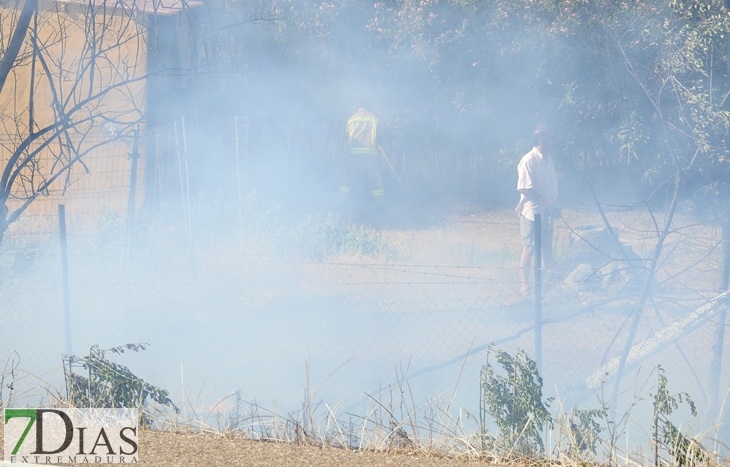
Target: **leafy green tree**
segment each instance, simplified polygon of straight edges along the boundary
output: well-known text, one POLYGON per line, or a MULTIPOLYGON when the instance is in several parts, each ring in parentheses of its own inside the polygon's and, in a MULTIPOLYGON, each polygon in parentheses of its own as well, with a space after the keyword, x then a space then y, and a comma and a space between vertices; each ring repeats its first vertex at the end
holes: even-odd
MULTIPOLYGON (((370 3, 348 0, 211 1, 197 21, 199 69, 221 73, 201 73, 194 78, 220 94, 218 109, 235 104, 238 90, 251 114, 274 115, 289 125, 303 121, 342 121, 361 97, 368 94, 377 106, 388 137, 387 148, 398 169, 423 179, 424 165, 438 165, 434 153, 445 159, 442 167, 452 168, 454 180, 478 181, 490 173, 513 174, 513 166, 526 149, 525 137, 537 123, 549 122, 562 133, 565 165, 601 179, 621 175, 657 188, 680 170, 693 194, 722 193, 727 174, 727 143, 730 133, 728 106, 728 71, 725 33, 730 26, 723 0, 626 0, 621 2, 560 0, 383 0, 370 3)), ((442 169, 437 176, 451 176, 442 169)))
POLYGON ((724 33, 729 29, 728 16, 721 1, 641 1, 610 2, 510 0, 496 2, 454 0, 381 2, 370 29, 390 44, 390 57, 418 62, 431 74, 439 105, 450 99, 454 109, 480 120, 487 114, 504 114, 506 124, 526 131, 519 121, 551 120, 563 131, 567 160, 586 168, 620 166, 636 179, 656 184, 687 166, 694 157, 691 177, 703 179, 701 185, 718 181, 718 168, 725 175, 730 118, 727 109, 727 62, 724 33), (503 92, 508 80, 511 99, 519 93, 523 97, 511 103, 495 98, 494 91, 503 92), (513 112, 510 105, 524 108, 522 112, 513 112))

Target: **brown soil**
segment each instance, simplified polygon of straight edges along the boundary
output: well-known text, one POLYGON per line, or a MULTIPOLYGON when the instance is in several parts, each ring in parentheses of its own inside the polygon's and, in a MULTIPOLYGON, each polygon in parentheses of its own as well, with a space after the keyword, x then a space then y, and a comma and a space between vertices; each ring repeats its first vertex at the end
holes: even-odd
MULTIPOLYGON (((485 462, 452 459, 434 456, 415 455, 362 451, 258 441, 220 436, 148 431, 141 431, 140 436, 139 457, 141 466, 158 467, 184 466, 207 467, 240 466, 290 466, 345 467, 400 466, 452 467, 486 466, 485 462)), ((3 444, 0 442, 0 460, 2 460, 3 444)), ((3 434, 3 424, 0 422, 0 440, 3 434)))
POLYGON ((149 466, 185 466, 190 465, 210 467, 225 466, 346 466, 431 466, 435 467, 468 466, 485 466, 485 462, 411 455, 361 451, 281 443, 263 442, 217 436, 209 436, 156 432, 142 432, 140 438, 140 465, 149 466))

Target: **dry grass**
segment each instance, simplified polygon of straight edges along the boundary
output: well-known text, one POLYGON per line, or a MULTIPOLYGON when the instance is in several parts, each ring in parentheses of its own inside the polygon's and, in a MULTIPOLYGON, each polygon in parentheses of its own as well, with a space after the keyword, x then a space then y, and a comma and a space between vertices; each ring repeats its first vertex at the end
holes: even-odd
MULTIPOLYGON (((316 262, 301 264, 295 267, 304 279, 299 281, 300 291, 311 294, 348 296, 353 298, 376 301, 418 300, 422 301, 449 300, 467 297, 507 297, 517 295, 519 276, 518 264, 521 248, 518 219, 511 210, 493 212, 451 217, 440 225, 418 230, 381 230, 380 237, 389 254, 367 256, 346 254, 316 262)), ((718 271, 721 259, 718 247, 721 231, 717 222, 704 223, 681 213, 675 216, 672 233, 667 240, 657 278, 664 287, 706 292, 715 289, 719 279, 718 271)), ((654 222, 646 209, 608 211, 607 215, 612 225, 618 228, 621 241, 629 244, 635 252, 644 257, 651 256, 657 239, 654 222)), ((567 254, 570 229, 583 225, 603 226, 603 221, 595 207, 564 209, 563 219, 555 222, 555 244, 556 260, 567 254)), ((659 226, 663 221, 661 216, 656 216, 659 226)))
POLYGON ((381 230, 380 237, 388 253, 373 257, 358 255, 342 255, 317 263, 308 264, 305 269, 308 278, 318 278, 312 284, 318 293, 344 295, 374 301, 398 301, 403 300, 442 301, 467 297, 486 297, 516 293, 518 289, 518 277, 517 263, 520 253, 519 226, 516 218, 509 210, 483 215, 454 217, 440 225, 418 230, 381 230))

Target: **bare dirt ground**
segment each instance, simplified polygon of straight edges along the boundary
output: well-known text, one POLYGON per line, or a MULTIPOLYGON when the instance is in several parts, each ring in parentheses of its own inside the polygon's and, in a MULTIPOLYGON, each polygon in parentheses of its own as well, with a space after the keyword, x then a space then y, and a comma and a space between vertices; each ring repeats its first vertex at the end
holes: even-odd
POLYGON ((340 467, 357 466, 361 467, 380 466, 430 466, 434 467, 471 466, 484 466, 485 462, 378 452, 356 451, 324 447, 253 441, 249 440, 210 436, 156 432, 142 432, 140 438, 140 464, 146 466, 164 467, 193 465, 210 467, 227 466, 319 466, 323 467, 336 466, 340 467))
MULTIPOLYGON (((220 436, 150 431, 141 431, 140 436, 139 457, 141 466, 158 467, 183 466, 210 467, 245 466, 283 466, 352 467, 397 466, 454 467, 485 466, 485 462, 473 461, 430 456, 361 451, 282 443, 264 442, 220 436)), ((3 424, 0 424, 0 439, 3 434, 3 424)), ((0 453, 4 447, 0 444, 0 453)))

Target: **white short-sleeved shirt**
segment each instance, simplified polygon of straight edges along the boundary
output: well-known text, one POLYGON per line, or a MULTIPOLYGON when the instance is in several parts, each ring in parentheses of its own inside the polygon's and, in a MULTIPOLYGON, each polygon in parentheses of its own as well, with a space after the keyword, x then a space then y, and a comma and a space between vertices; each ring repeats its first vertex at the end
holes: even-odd
MULTIPOLYGON (((518 166, 518 180, 517 189, 531 189, 537 194, 554 202, 557 200, 558 192, 558 185, 557 176, 553 162, 551 158, 545 157, 534 147, 532 150, 523 156, 518 166)), ((539 214, 544 215, 548 203, 525 200, 522 212, 522 215, 529 220, 534 220, 534 214, 539 214)))

